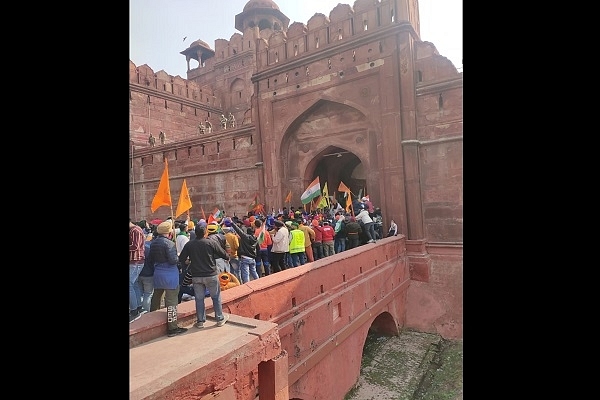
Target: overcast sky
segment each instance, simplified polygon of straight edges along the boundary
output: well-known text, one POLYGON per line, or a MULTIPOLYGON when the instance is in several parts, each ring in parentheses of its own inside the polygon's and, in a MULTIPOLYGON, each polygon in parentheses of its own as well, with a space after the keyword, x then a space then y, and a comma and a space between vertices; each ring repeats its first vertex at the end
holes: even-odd
MULTIPOLYGON (((199 39, 205 42, 214 50, 216 38, 229 40, 234 33, 242 33, 235 29, 235 15, 240 14, 249 0, 130 0, 130 28, 129 53, 131 61, 138 66, 146 64, 156 72, 163 70, 170 75, 187 78, 187 65, 185 56, 180 53, 194 41, 199 39)), ((458 70, 462 72, 462 0, 419 0, 419 7, 421 30, 421 40, 433 43, 441 55, 449 59, 458 70)), ((331 10, 339 3, 353 5, 355 0, 274 0, 281 12, 290 19, 289 26, 294 22, 306 23, 316 13, 321 13, 328 17, 331 10)))

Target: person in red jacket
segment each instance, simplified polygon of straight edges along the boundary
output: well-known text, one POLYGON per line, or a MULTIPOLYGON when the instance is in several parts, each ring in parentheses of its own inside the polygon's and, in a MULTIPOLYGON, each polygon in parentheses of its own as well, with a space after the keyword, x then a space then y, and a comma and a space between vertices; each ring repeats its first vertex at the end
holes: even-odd
POLYGON ((322 231, 323 229, 319 222, 318 218, 315 217, 311 222, 312 228, 315 234, 315 238, 312 244, 313 256, 315 261, 324 258, 322 238, 322 231))
POLYGON ((322 235, 323 249, 324 257, 330 256, 335 254, 334 245, 335 232, 333 227, 330 224, 328 220, 323 220, 322 235))
POLYGON ((253 224, 255 229, 254 234, 259 240, 260 246, 260 250, 257 254, 255 261, 256 261, 256 269, 260 277, 261 276, 266 276, 271 274, 270 260, 270 250, 273 244, 272 239, 270 233, 266 231, 266 226, 264 226, 264 222, 259 219, 255 219, 253 224), (262 243, 260 243, 261 233, 264 229, 264 239, 262 243))

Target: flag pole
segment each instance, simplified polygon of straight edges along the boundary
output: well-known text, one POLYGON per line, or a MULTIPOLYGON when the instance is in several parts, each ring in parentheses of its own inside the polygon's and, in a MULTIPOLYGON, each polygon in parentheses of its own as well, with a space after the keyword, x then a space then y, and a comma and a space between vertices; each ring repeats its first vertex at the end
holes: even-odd
MULTIPOLYGON (((173 233, 174 233, 175 226, 175 222, 174 218, 175 218, 173 210, 173 203, 170 191, 170 181, 169 183, 169 198, 171 198, 170 207, 172 221, 172 225, 173 233)), ((173 240, 175 240, 175 236, 173 236, 173 240)), ((167 162, 165 158, 165 163, 167 162)))

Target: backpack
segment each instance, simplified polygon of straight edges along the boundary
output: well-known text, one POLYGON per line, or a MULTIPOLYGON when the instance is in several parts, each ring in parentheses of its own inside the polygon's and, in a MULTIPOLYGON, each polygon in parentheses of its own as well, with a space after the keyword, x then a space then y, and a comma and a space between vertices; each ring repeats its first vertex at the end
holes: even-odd
POLYGON ((335 227, 335 236, 340 237, 346 237, 346 224, 344 220, 342 219, 341 219, 337 221, 335 227))

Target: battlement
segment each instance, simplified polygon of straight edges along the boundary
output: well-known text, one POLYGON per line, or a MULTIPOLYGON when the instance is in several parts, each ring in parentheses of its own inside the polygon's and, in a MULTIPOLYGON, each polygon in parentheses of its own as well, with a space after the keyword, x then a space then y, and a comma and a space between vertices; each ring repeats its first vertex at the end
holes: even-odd
MULTIPOLYGON (((294 22, 288 28, 277 23, 275 17, 267 16, 274 28, 260 28, 256 26, 236 26, 242 33, 234 33, 229 40, 216 38, 214 54, 205 55, 213 51, 203 42, 197 41, 205 45, 204 52, 200 50, 195 55, 201 62, 197 67, 188 69, 188 77, 195 78, 210 73, 222 63, 232 61, 236 63, 235 58, 240 58, 239 64, 248 66, 251 61, 239 55, 247 52, 252 58, 258 46, 256 65, 258 70, 274 64, 313 53, 336 44, 351 37, 355 37, 394 24, 410 24, 418 36, 420 31, 419 22, 418 3, 407 0, 356 0, 353 7, 347 4, 338 3, 327 16, 321 13, 316 13, 306 23, 294 22)), ((193 44, 188 50, 192 50, 193 44)))
POLYGON ((220 102, 211 87, 207 85, 201 86, 195 81, 182 78, 178 75, 173 77, 163 70, 156 72, 146 64, 137 67, 130 59, 129 76, 129 82, 146 87, 161 92, 190 100, 196 102, 201 103, 206 106, 216 108, 222 108, 220 102))
POLYGON ((341 42, 367 35, 373 31, 399 24, 410 25, 415 34, 419 35, 418 10, 418 5, 404 1, 384 0, 379 1, 367 0, 356 0, 353 8, 347 4, 339 4, 331 10, 328 17, 321 13, 315 13, 308 21, 306 25, 299 22, 292 23, 287 31, 273 31, 269 36, 262 34, 259 42, 257 54, 257 69, 260 70, 278 63, 307 56, 334 46, 338 46, 341 42), (398 4, 399 9, 394 8, 398 4))

